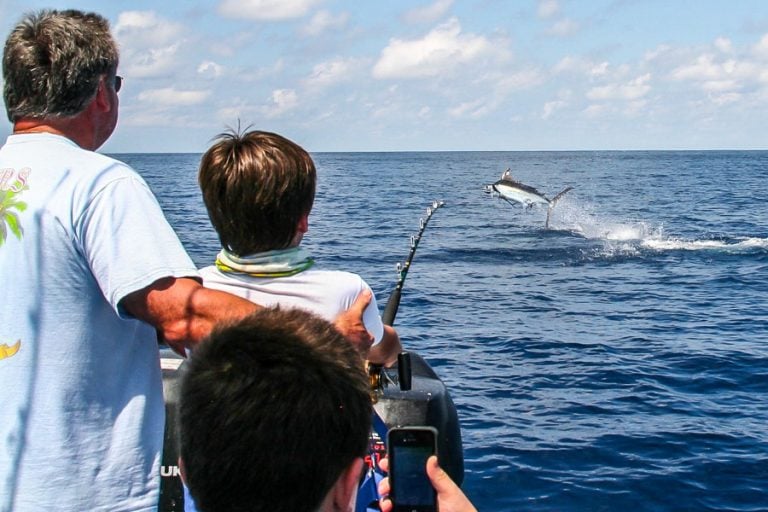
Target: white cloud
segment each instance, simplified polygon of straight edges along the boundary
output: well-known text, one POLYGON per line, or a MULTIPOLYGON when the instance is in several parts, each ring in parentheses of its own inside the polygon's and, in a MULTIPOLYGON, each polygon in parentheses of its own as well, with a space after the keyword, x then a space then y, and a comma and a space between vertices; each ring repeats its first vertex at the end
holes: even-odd
POLYGON ((223 72, 223 67, 220 65, 212 61, 204 61, 199 65, 197 69, 197 73, 204 76, 214 77, 215 78, 221 76, 223 72))
POLYGON ((555 16, 560 13, 560 8, 558 0, 540 0, 539 5, 537 11, 538 16, 543 19, 547 19, 551 18, 555 16))
POLYGON ((156 127, 159 126, 175 126, 175 121, 170 119, 166 112, 160 112, 152 110, 154 111, 142 112, 140 111, 132 112, 130 116, 123 116, 121 123, 122 126, 139 126, 137 127, 148 126, 156 127))
POLYGON ((702 89, 708 92, 720 93, 734 90, 739 88, 738 82, 731 80, 710 80, 712 81, 707 81, 702 84, 702 89))
POLYGON ((714 87, 706 84, 713 82, 732 82, 742 84, 752 81, 758 81, 765 67, 746 60, 729 59, 722 61, 717 61, 715 57, 709 54, 698 56, 693 63, 677 67, 670 72, 670 77, 675 80, 696 82, 709 87, 714 87))
POLYGON ((219 121, 226 123, 231 123, 233 119, 241 119, 245 112, 243 108, 239 106, 222 107, 216 111, 216 116, 219 121))
POLYGON ((578 32, 580 25, 576 22, 568 18, 564 18, 555 22, 551 26, 546 32, 549 35, 560 37, 566 37, 571 36, 578 32))
POLYGON ((574 57, 569 55, 561 59, 552 69, 553 73, 568 73, 573 72, 586 74, 595 67, 594 63, 582 57, 578 56, 574 57))
POLYGON ((430 23, 435 22, 441 18, 446 14, 453 4, 453 0, 437 0, 429 5, 422 7, 412 9, 406 12, 403 16, 403 20, 407 23, 430 23))
POLYGON ((579 30, 580 26, 577 22, 570 18, 561 16, 561 9, 559 0, 538 0, 537 16, 542 20, 546 20, 552 24, 544 31, 546 35, 558 37, 566 37, 571 36, 579 30))
POLYGON ((589 118, 594 118, 599 117, 605 114, 608 108, 605 105, 593 104, 583 110, 584 115, 589 118))
POLYGON ((219 14, 225 17, 242 19, 242 18, 260 21, 275 21, 293 19, 302 17, 309 13, 312 8, 320 2, 320 0, 223 0, 219 3, 218 10, 219 14))
MULTIPOLYGON (((736 103, 748 98, 754 101, 762 102, 761 98, 767 78, 764 64, 746 55, 734 55, 732 51, 723 55, 716 55, 709 53, 701 54, 691 62, 680 65, 671 70, 669 75, 672 80, 687 84, 691 88, 697 87, 706 94, 706 100, 715 106, 720 107, 736 103)), ((768 51, 768 38, 764 37, 762 41, 752 48, 752 56, 758 56, 760 45, 764 41, 768 51)))
POLYGON ((465 118, 463 117, 476 118, 481 117, 488 111, 488 107, 485 101, 481 99, 462 103, 457 106, 452 108, 448 111, 451 116, 457 118, 465 118))
POLYGON ((570 89, 561 89, 557 95, 557 99, 546 102, 543 106, 541 118, 545 120, 551 117, 556 112, 570 105, 570 101, 573 96, 573 91, 570 89))
POLYGON ((644 96, 652 89, 649 83, 652 75, 648 73, 625 83, 616 83, 592 88, 587 93, 587 97, 591 100, 595 101, 618 100, 635 100, 644 96))
POLYGON ((171 87, 167 88, 145 90, 138 95, 138 100, 143 103, 158 105, 165 107, 191 106, 203 103, 210 95, 210 91, 180 91, 171 87))
POLYGON ((495 80, 495 89, 503 95, 515 91, 528 88, 540 84, 543 80, 542 76, 536 69, 524 69, 517 72, 508 72, 501 75, 495 80))
POLYGON ((271 102, 267 105, 263 107, 262 112, 267 118, 275 118, 280 116, 289 111, 293 110, 299 105, 298 96, 295 90, 289 89, 277 89, 272 92, 271 98, 271 102))
POLYGON ((149 77, 164 76, 172 74, 172 68, 178 65, 177 55, 179 48, 178 43, 170 46, 158 48, 146 49, 142 51, 128 51, 124 53, 121 63, 122 72, 130 77, 144 78, 149 77))
POLYGON ((576 75, 575 78, 568 77, 569 82, 581 78, 587 79, 585 84, 596 83, 603 83, 610 80, 617 81, 624 80, 630 69, 626 66, 612 67, 608 61, 593 61, 583 57, 577 56, 567 56, 559 61, 552 69, 552 73, 556 75, 566 73, 576 75))
POLYGON ((302 33, 308 36, 318 36, 330 30, 339 30, 345 27, 349 19, 349 13, 344 12, 334 16, 330 11, 325 10, 321 10, 314 15, 307 25, 302 28, 302 33))
POLYGON ((591 67, 589 74, 593 77, 599 77, 604 76, 607 74, 609 67, 609 62, 601 62, 591 67))
POLYGON ((373 68, 373 76, 377 78, 409 78, 438 76, 456 69, 475 60, 476 58, 493 50, 493 45, 484 37, 471 34, 462 34, 460 24, 455 17, 438 26, 421 39, 410 40, 392 39, 387 47, 382 50, 380 58, 373 68))
POLYGON ((160 17, 153 11, 127 11, 120 14, 114 29, 115 36, 121 44, 129 43, 131 47, 139 43, 142 47, 158 45, 166 45, 171 42, 175 42, 185 32, 182 25, 160 17))
POLYGON ((726 92, 728 93, 714 95, 710 98, 715 105, 722 106, 733 103, 737 103, 741 100, 743 96, 741 94, 733 92, 726 92))
POLYGON ((497 70, 480 75, 469 73, 461 76, 469 81, 464 81, 460 79, 453 81, 451 87, 440 87, 441 94, 450 100, 455 105, 447 109, 448 115, 455 118, 463 118, 478 119, 491 114, 497 111, 506 104, 507 99, 513 94, 521 90, 533 87, 543 82, 544 78, 537 69, 522 69, 518 71, 508 71, 502 72, 497 70))
MULTIPOLYGON (((585 55, 568 55, 552 66, 551 83, 563 82, 558 75, 568 73, 569 88, 578 92, 568 103, 568 113, 579 111, 588 118, 616 116, 652 118, 656 116, 695 116, 696 112, 726 112, 751 106, 762 108, 768 103, 768 70, 759 56, 763 49, 768 59, 768 36, 758 42, 737 45, 730 38, 722 36, 713 39, 706 47, 659 45, 644 52, 640 58, 617 65, 608 61, 591 60, 585 55)), ((547 102, 542 112, 543 118, 566 115, 560 112, 562 97, 547 102)))
POLYGON ((567 102, 560 100, 556 100, 554 101, 546 102, 543 107, 542 119, 548 119, 555 112, 560 109, 561 109, 567 105, 567 102))
POLYGON ((754 54, 759 58, 764 59, 768 59, 768 34, 765 34, 760 40, 752 49, 754 54))
POLYGON ((669 45, 663 44, 658 46, 652 50, 646 51, 643 56, 643 61, 648 62, 652 62, 658 60, 667 56, 674 53, 674 48, 669 45))
POLYGON ((250 102, 238 97, 229 100, 228 105, 217 109, 215 113, 216 118, 219 123, 229 126, 233 126, 240 122, 247 127, 253 120, 262 116, 262 112, 250 102))
POLYGON ((730 53, 733 49, 733 45, 731 40, 724 37, 720 37, 715 40, 714 45, 720 52, 725 53, 730 53))
POLYGON ((671 77, 676 80, 704 80, 715 79, 719 77, 721 73, 721 69, 720 65, 714 62, 714 58, 711 54, 701 55, 692 63, 678 67, 671 72, 671 77))
POLYGON ((172 72, 172 68, 178 64, 177 54, 179 49, 184 41, 184 26, 160 17, 153 11, 128 11, 120 14, 114 29, 115 37, 121 47, 121 72, 130 77, 149 77, 166 75, 172 72))
POLYGON ((333 60, 320 63, 314 66, 311 74, 304 82, 307 87, 312 88, 320 88, 329 86, 343 81, 350 80, 356 70, 362 66, 363 60, 353 58, 347 59, 338 58, 333 60))

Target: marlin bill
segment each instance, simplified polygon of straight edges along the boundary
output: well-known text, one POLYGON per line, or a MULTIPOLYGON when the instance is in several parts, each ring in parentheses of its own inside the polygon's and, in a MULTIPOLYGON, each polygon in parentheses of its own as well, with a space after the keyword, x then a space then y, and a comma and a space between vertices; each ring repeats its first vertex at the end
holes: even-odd
POLYGON ((487 193, 495 197, 499 197, 510 203, 517 203, 529 208, 535 205, 547 205, 547 210, 546 227, 549 228, 551 213, 555 205, 566 193, 573 189, 570 185, 551 199, 549 199, 533 187, 515 180, 512 176, 510 169, 506 169, 499 180, 492 184, 485 185, 484 190, 487 193))

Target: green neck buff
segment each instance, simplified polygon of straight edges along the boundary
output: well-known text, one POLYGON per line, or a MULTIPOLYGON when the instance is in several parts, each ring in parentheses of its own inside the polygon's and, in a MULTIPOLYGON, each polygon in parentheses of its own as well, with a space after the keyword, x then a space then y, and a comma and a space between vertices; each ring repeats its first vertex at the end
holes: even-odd
POLYGON ((287 249, 268 251, 245 257, 239 257, 223 249, 218 253, 215 265, 220 271, 226 273, 235 273, 248 275, 253 277, 268 278, 288 277, 299 273, 313 266, 314 261, 305 250, 299 247, 287 249))

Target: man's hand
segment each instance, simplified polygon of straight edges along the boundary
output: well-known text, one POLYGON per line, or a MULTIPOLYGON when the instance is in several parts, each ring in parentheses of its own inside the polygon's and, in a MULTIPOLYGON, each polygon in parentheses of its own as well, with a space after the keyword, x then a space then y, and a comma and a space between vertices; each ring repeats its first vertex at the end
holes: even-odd
POLYGON ((363 356, 366 356, 373 343, 373 337, 368 333, 362 320, 364 311, 370 302, 373 294, 368 290, 363 290, 349 309, 338 316, 335 320, 334 325, 345 337, 351 343, 360 351, 363 356))
MULTIPOLYGON (((437 457, 432 455, 427 461, 426 466, 426 471, 431 483, 437 494, 437 507, 440 512, 477 512, 477 510, 466 496, 445 471, 439 467, 437 457)), ((382 497, 380 500, 380 507, 382 512, 391 512, 393 508, 393 504, 388 496, 390 488, 388 476, 380 482, 378 488, 379 493, 382 497)), ((381 470, 388 471, 388 459, 385 458, 380 461, 381 470)))

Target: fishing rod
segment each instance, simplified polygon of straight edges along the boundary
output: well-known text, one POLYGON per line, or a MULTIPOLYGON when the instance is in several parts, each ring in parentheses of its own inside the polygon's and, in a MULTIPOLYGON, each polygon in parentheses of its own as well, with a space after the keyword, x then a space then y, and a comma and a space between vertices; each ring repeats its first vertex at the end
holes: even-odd
MULTIPOLYGON (((386 454, 389 428, 413 420, 422 411, 424 416, 421 421, 417 420, 416 424, 431 424, 425 413, 429 411, 430 418, 437 424, 439 414, 434 409, 445 411, 456 411, 446 392, 443 396, 448 407, 434 407, 433 399, 437 388, 429 385, 425 370, 432 375, 441 387, 442 384, 428 365, 421 357, 414 355, 417 371, 417 393, 411 393, 413 372, 412 359, 410 352, 404 351, 397 355, 397 381, 393 380, 382 364, 367 363, 371 401, 376 405, 383 398, 380 409, 374 407, 368 454, 366 458, 368 468, 360 482, 356 512, 371 512, 380 510, 378 503, 380 497, 376 482, 384 475, 378 464, 379 459, 386 454), (397 385, 400 391, 395 391, 390 385, 397 385), (361 495, 368 498, 361 500, 361 495), (431 392, 424 393, 425 388, 431 392)), ((419 232, 410 238, 410 250, 404 263, 396 263, 397 281, 385 307, 382 317, 383 325, 392 326, 397 313, 405 281, 420 241, 433 214, 446 203, 435 200, 426 210, 426 217, 419 218, 419 232)), ((463 460, 459 430, 455 437, 459 444, 459 450, 452 453, 458 453, 462 464, 463 460)), ((447 430, 447 424, 440 423, 443 433, 447 430)), ((455 422, 450 425, 458 426, 458 419, 454 412, 455 422)), ((463 465, 460 476, 463 480, 463 465)), ((449 449, 444 453, 451 453, 449 449)))
POLYGON ((440 207, 444 206, 444 201, 439 201, 435 200, 430 207, 426 208, 426 217, 419 220, 419 229, 418 233, 410 238, 410 250, 406 260, 403 264, 397 263, 396 270, 398 274, 398 279, 394 289, 390 296, 382 315, 382 321, 385 325, 392 326, 399 307, 402 291, 406 278, 419 243, 428 224, 432 216, 440 207))

